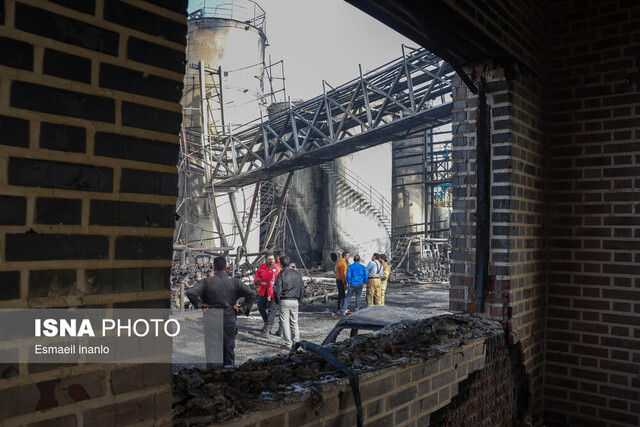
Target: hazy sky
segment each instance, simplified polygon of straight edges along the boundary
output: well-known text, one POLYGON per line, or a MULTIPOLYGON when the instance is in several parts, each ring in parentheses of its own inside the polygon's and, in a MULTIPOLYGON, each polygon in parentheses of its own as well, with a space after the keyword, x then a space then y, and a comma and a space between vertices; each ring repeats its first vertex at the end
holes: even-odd
MULTIPOLYGON (((321 94, 323 79, 335 87, 359 76, 358 63, 362 64, 364 73, 401 56, 401 43, 413 46, 417 45, 388 27, 352 6, 343 0, 258 0, 257 2, 266 12, 266 28, 269 46, 266 51, 266 59, 271 54, 272 62, 284 59, 287 95, 294 99, 309 99, 321 94)), ((202 6, 202 0, 190 0, 189 10, 192 11, 202 6)), ((212 7, 227 0, 207 0, 206 7, 212 7)))
MULTIPOLYGON (((273 63, 284 59, 287 95, 293 100, 307 100, 322 94, 322 79, 334 87, 341 85, 359 76, 358 64, 362 64, 363 74, 402 56, 401 44, 418 47, 411 41, 343 0, 256 0, 266 13, 266 31, 269 45, 264 53, 267 64, 270 54, 273 63)), ((381 160, 390 158, 391 150, 389 143, 345 156, 345 165, 354 173, 376 188, 390 201, 391 195, 391 162, 381 160), (379 163, 377 167, 370 166, 379 163)), ((190 0, 189 12, 202 8, 203 0, 190 0)), ((207 8, 231 2, 230 0, 205 0, 207 8)))

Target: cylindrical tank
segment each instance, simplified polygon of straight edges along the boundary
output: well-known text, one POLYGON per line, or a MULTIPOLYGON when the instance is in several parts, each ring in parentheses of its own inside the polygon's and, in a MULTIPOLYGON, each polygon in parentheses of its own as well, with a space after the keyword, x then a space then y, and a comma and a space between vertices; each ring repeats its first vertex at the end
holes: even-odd
POLYGON ((399 234, 424 230, 424 225, 416 226, 416 224, 425 224, 425 207, 427 203, 425 191, 425 187, 422 183, 423 179, 422 173, 425 167, 424 163, 424 136, 420 135, 415 137, 393 142, 394 154, 393 164, 395 168, 395 176, 393 198, 393 230, 399 234))
MULTIPOLYGON (((284 236, 277 240, 272 239, 272 244, 285 251, 288 256, 300 266, 304 265, 308 267, 321 263, 322 259, 322 231, 325 227, 326 222, 323 198, 324 173, 319 166, 313 166, 295 171, 288 190, 286 201, 286 218, 280 225, 280 229, 284 236), (284 221, 289 221, 290 226, 284 221)), ((289 110, 289 102, 274 102, 267 107, 269 120, 289 110)), ((286 181, 287 175, 286 174, 270 179, 278 186, 278 196, 280 195, 286 181)), ((266 217, 276 206, 264 205, 262 209, 262 216, 266 217)), ((265 222, 262 227, 261 237, 265 237, 270 224, 265 222)), ((295 106, 303 102, 302 100, 292 100, 291 104, 295 106)), ((265 192, 270 190, 267 185, 265 192)), ((264 199, 268 199, 264 193, 264 199)), ((276 205, 279 200, 275 199, 276 205)))
MULTIPOLYGON (((234 0, 233 2, 217 4, 216 7, 205 7, 191 14, 188 20, 187 46, 186 55, 188 64, 185 79, 189 79, 190 75, 197 74, 198 70, 190 68, 190 64, 196 64, 201 60, 209 69, 217 71, 220 67, 222 73, 222 95, 224 107, 224 123, 239 125, 259 118, 261 105, 263 104, 263 66, 266 40, 265 27, 265 13, 257 3, 249 0, 234 0)), ((222 125, 221 113, 218 105, 213 114, 216 128, 222 125)), ((194 98, 198 98, 199 86, 196 81, 195 85, 185 85, 185 99, 188 87, 196 91, 194 98)), ((206 85, 218 83, 219 77, 214 75, 206 85)))
MULTIPOLYGON (((202 61, 205 67, 205 89, 209 112, 207 134, 214 135, 228 131, 229 126, 237 126, 260 118, 260 114, 263 103, 263 63, 266 40, 264 10, 256 3, 250 0, 235 0, 225 3, 216 3, 215 7, 207 7, 207 2, 198 10, 189 15, 186 57, 187 62, 182 101, 186 142, 191 159, 180 159, 191 162, 191 171, 203 170, 203 161, 195 160, 204 158, 198 150, 201 145, 200 82, 198 64, 202 61)), ((221 241, 216 231, 205 187, 210 187, 199 173, 191 173, 187 179, 181 175, 177 210, 180 217, 177 231, 187 244, 207 243, 203 246, 221 245, 221 241)), ((237 247, 241 245, 228 196, 216 194, 217 211, 229 246, 237 247)), ((241 220, 246 224, 251 197, 255 186, 249 186, 234 194, 235 203, 240 213, 241 220)), ((250 250, 258 250, 259 231, 255 228, 248 238, 250 250)), ((185 168, 183 163, 179 173, 183 176, 185 168)))
MULTIPOLYGON (((390 205, 391 195, 391 183, 392 155, 391 144, 387 143, 355 153, 335 160, 338 170, 345 171, 350 175, 343 178, 343 183, 339 183, 337 179, 329 179, 325 194, 326 202, 327 224, 331 225, 325 229, 325 246, 323 250, 323 260, 325 268, 332 268, 333 264, 330 260, 331 252, 340 253, 345 250, 349 251, 352 255, 359 254, 363 261, 368 262, 374 252, 384 252, 391 247, 390 237, 378 214, 358 198, 345 190, 346 184, 364 194, 374 190, 384 199, 385 205, 390 205)), ((384 212, 385 218, 390 219, 392 212, 384 212)), ((376 209, 379 203, 374 203, 376 209)))

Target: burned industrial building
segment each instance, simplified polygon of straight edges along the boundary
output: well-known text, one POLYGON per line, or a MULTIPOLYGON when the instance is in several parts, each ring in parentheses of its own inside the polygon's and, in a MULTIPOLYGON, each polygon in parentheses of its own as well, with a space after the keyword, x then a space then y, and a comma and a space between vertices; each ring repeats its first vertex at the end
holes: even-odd
POLYGON ((70 308, 185 308, 178 278, 172 287, 168 276, 191 275, 185 265, 209 264, 217 254, 227 257, 229 273, 249 281, 269 251, 283 249, 310 281, 305 297, 316 304, 333 304, 332 271, 343 250, 369 257, 376 251, 389 257, 396 291, 428 293, 432 282, 448 290, 447 315, 439 307, 423 319, 389 326, 370 336, 357 336, 325 346, 301 341, 291 351, 229 367, 175 369, 169 364, 29 364, 8 341, 0 341, 0 425, 287 425, 640 425, 640 245, 639 241, 640 123, 640 4, 625 0, 493 1, 488 2, 351 0, 345 2, 409 38, 415 46, 398 46, 398 58, 371 70, 353 70, 352 80, 325 85, 316 95, 302 100, 287 97, 286 64, 268 57, 269 18, 258 1, 207 2, 196 11, 183 0, 0 0, 0 305, 0 309, 70 308), (361 157, 366 149, 389 162, 372 167, 361 157))

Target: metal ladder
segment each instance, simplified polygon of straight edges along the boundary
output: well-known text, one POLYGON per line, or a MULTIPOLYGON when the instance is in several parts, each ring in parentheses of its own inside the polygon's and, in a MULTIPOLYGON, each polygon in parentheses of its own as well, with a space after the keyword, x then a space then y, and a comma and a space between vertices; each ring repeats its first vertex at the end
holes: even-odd
MULTIPOLYGON (((276 209, 279 202, 279 198, 283 188, 283 184, 274 179, 272 180, 267 180, 260 183, 260 221, 261 225, 260 230, 260 241, 263 242, 266 238, 267 231, 274 221, 279 221, 275 214, 276 209)), ((278 246, 278 243, 282 243, 284 230, 283 226, 280 222, 276 227, 271 246, 278 246)))

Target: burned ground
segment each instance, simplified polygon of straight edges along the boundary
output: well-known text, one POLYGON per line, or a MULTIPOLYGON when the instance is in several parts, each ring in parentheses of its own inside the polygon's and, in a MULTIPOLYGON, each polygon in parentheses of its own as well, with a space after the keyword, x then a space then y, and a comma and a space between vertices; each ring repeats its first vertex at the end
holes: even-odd
MULTIPOLYGON (((407 308, 423 312, 428 317, 448 312, 449 285, 442 283, 422 283, 405 280, 390 283, 387 292, 387 305, 392 307, 407 308)), ((266 338, 258 334, 264 323, 256 310, 248 317, 240 314, 237 321, 238 333, 236 340, 236 364, 240 364, 252 359, 279 354, 285 351, 283 338, 272 335, 266 338)), ((336 300, 330 298, 327 302, 320 300, 300 306, 299 319, 300 339, 320 344, 340 318, 330 315, 336 308, 336 300)), ((202 315, 200 311, 193 310, 186 313, 181 319, 181 333, 174 340, 173 372, 177 373, 181 367, 179 364, 193 361, 193 355, 204 356, 204 347, 202 331, 202 315)), ((366 307, 366 299, 363 295, 361 307, 366 307)), ((341 335, 339 341, 346 337, 341 335)), ((351 307, 355 304, 352 298, 351 307)))

